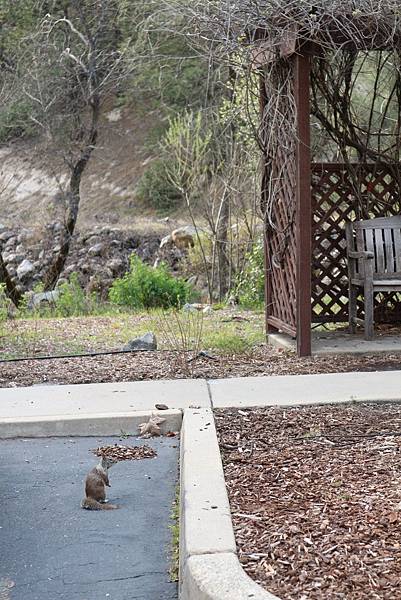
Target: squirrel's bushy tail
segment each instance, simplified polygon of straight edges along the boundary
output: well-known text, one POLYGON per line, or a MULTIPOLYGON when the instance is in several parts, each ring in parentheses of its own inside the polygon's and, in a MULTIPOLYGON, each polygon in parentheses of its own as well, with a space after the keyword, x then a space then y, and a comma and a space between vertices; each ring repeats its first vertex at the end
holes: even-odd
POLYGON ((119 506, 111 504, 105 503, 101 503, 91 498, 85 497, 81 502, 81 508, 89 510, 112 510, 117 509, 120 507, 119 506))

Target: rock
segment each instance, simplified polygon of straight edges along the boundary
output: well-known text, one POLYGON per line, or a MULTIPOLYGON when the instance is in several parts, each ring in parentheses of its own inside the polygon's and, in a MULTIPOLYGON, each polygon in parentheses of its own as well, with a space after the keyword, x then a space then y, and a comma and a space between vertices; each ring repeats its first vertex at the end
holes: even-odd
POLYGON ((183 306, 182 310, 185 312, 198 312, 209 313, 213 311, 212 306, 199 303, 195 303, 191 304, 188 303, 183 306))
POLYGON ((17 275, 20 280, 31 274, 34 270, 34 266, 33 266, 32 262, 27 259, 24 259, 19 265, 17 268, 17 275))
POLYGON ((196 231, 194 227, 189 226, 186 226, 176 229, 171 233, 171 237, 174 244, 180 249, 192 247, 195 245, 194 240, 195 234, 196 236, 196 231))
POLYGON ((159 248, 161 249, 166 246, 172 243, 173 242, 172 235, 173 234, 166 235, 168 236, 163 237, 160 243, 159 248))
POLYGON ((134 339, 128 342, 128 344, 123 347, 123 350, 131 351, 146 350, 151 351, 157 349, 157 342, 155 334, 152 332, 148 332, 140 337, 134 339))
POLYGON ((83 263, 81 264, 79 269, 81 273, 89 273, 90 271, 90 265, 87 263, 83 263))
POLYGON ((43 238, 43 231, 38 227, 33 229, 27 228, 22 229, 17 238, 17 242, 20 244, 30 245, 41 242, 43 238))
POLYGON ((187 281, 188 285, 192 286, 196 285, 198 277, 197 275, 193 275, 187 279, 187 281))
POLYGON ((212 307, 209 305, 208 305, 206 306, 202 309, 202 312, 205 314, 211 314, 213 311, 212 307))
POLYGON ((183 311, 186 312, 195 312, 198 310, 194 304, 186 303, 182 308, 183 311))
POLYGON ((11 231, 7 231, 7 230, 0 233, 0 241, 5 242, 14 237, 15 237, 13 233, 11 231))
POLYGON ((3 259, 4 263, 9 264, 9 263, 18 262, 17 259, 17 255, 14 253, 3 252, 3 259))
POLYGON ((69 275, 74 272, 78 270, 78 267, 76 263, 73 263, 69 265, 63 270, 63 275, 69 275))
POLYGON ((96 235, 92 235, 86 239, 85 240, 86 244, 91 247, 92 246, 94 246, 102 242, 100 236, 96 235))
POLYGON ((14 236, 13 236, 7 240, 4 246, 7 250, 8 249, 12 247, 14 248, 17 242, 17 238, 14 236))
POLYGON ((108 261, 107 265, 111 270, 113 275, 120 274, 124 269, 124 263, 122 260, 118 259, 113 259, 109 261, 108 261))
POLYGON ((105 247, 103 243, 98 243, 93 246, 91 246, 88 250, 88 255, 91 256, 101 256, 103 253, 105 249, 105 247))
POLYGON ((106 266, 99 272, 98 272, 101 279, 107 279, 109 280, 113 278, 113 273, 111 269, 107 266, 106 266))

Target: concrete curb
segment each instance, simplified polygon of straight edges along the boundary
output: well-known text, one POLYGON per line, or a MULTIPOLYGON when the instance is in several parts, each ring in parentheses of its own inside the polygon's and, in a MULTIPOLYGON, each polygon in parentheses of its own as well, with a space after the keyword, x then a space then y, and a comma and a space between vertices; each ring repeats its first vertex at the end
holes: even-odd
POLYGON ((198 410, 190 409, 185 410, 181 435, 180 538, 180 600, 239 600, 275 600, 274 596, 267 592, 248 577, 242 568, 236 555, 236 546, 224 476, 212 410, 203 408, 198 410))
POLYGON ((183 584, 181 590, 180 600, 280 600, 280 599, 266 591, 249 577, 242 568, 235 554, 231 553, 191 556, 186 563, 183 584))
MULTIPOLYGON (((185 409, 181 434, 180 536, 180 600, 276 600, 280 600, 257 584, 245 573, 237 557, 235 541, 219 446, 217 438, 212 408, 185 409)), ((396 372, 332 374, 327 375, 262 377, 208 381, 213 407, 291 406, 356 402, 380 402, 401 401, 401 371, 396 372)))
POLYGON ((182 411, 177 409, 165 411, 144 411, 128 413, 120 413, 92 415, 81 415, 77 416, 67 415, 40 417, 2 418, 0 422, 0 439, 4 439, 20 437, 30 438, 43 437, 70 437, 111 436, 126 433, 137 436, 139 424, 147 421, 149 417, 155 414, 167 420, 160 425, 162 434, 168 431, 179 431, 182 423, 182 411))

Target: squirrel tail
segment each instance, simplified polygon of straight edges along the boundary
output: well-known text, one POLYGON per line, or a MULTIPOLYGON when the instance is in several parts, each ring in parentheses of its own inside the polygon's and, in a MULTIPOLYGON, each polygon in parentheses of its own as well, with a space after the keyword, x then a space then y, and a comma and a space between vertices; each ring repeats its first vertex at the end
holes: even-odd
POLYGON ((89 510, 112 510, 117 509, 120 507, 119 506, 111 504, 105 503, 101 503, 92 498, 87 497, 82 500, 81 504, 81 508, 89 510))

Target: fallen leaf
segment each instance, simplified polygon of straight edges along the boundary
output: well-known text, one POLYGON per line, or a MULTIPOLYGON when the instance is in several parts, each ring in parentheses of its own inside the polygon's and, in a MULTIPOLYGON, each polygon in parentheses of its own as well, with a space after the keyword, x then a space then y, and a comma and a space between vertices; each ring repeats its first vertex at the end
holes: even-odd
POLYGON ((147 423, 142 423, 139 425, 140 437, 151 437, 160 436, 161 434, 160 424, 162 424, 166 419, 155 416, 152 416, 147 423))

